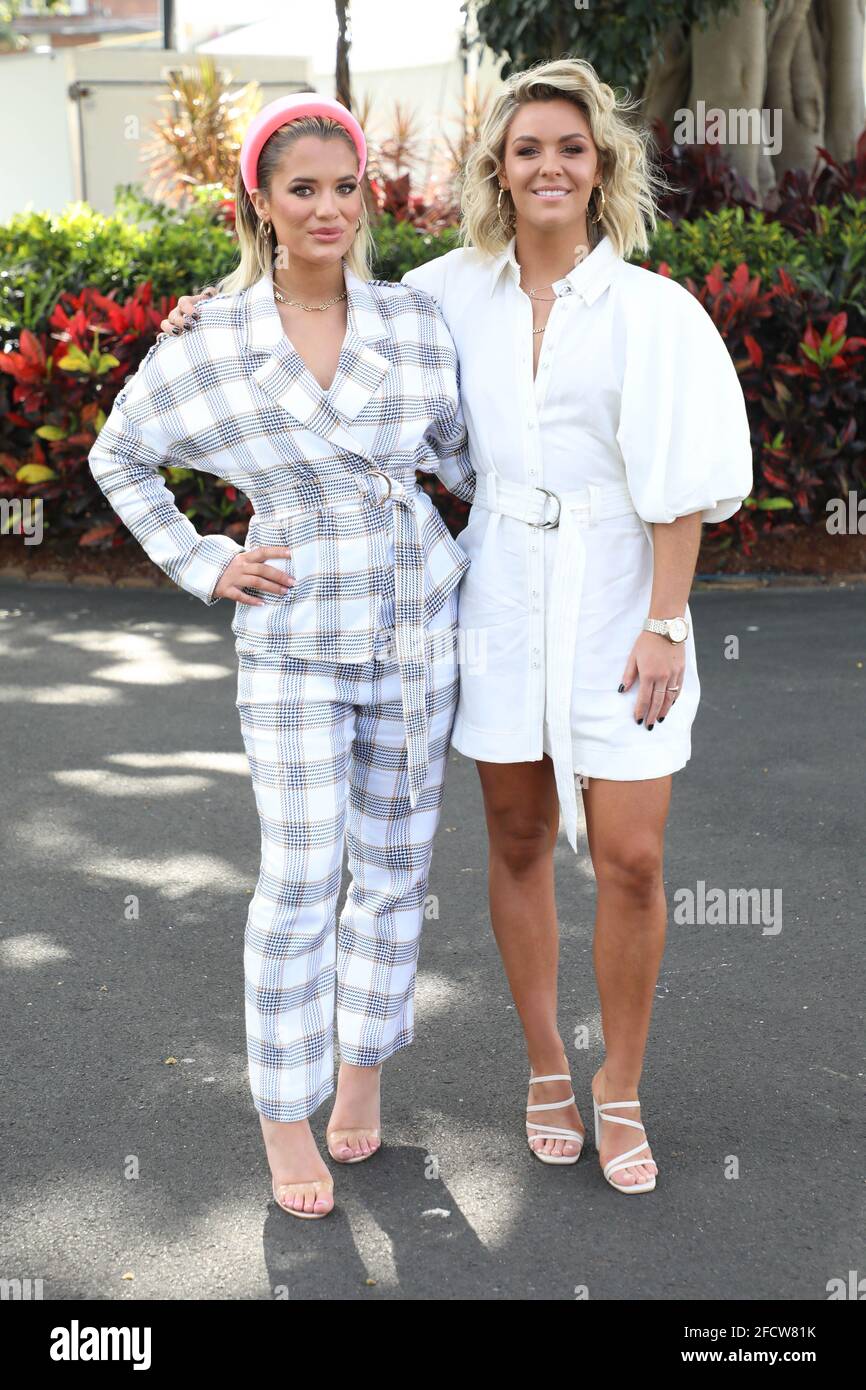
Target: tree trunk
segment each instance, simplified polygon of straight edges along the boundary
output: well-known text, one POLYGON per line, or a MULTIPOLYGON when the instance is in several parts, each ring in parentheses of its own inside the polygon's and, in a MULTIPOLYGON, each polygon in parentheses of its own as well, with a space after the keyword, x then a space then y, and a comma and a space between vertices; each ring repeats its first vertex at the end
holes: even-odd
POLYGON ((648 70, 642 93, 646 121, 658 119, 664 122, 668 129, 672 127, 675 111, 683 105, 689 86, 691 56, 687 30, 675 25, 668 31, 662 43, 662 56, 653 59, 648 70))
POLYGON ((765 111, 768 134, 782 133, 778 152, 767 152, 764 140, 738 139, 729 128, 725 148, 731 162, 762 198, 789 168, 812 168, 820 145, 841 163, 854 157, 857 140, 866 123, 863 86, 864 32, 866 25, 866 0, 776 0, 769 13, 762 0, 741 0, 740 7, 709 21, 707 29, 672 29, 663 44, 663 56, 652 61, 643 91, 645 119, 659 117, 671 131, 684 108, 696 113, 698 101, 724 112, 765 111))
POLYGON ((866 122, 866 106, 863 83, 864 37, 866 30, 866 0, 825 0, 824 10, 828 37, 828 57, 826 69, 827 110, 826 147, 833 157, 841 163, 854 158, 857 139, 866 122))
POLYGON ((818 35, 810 20, 813 0, 784 0, 774 9, 768 34, 769 46, 768 76, 765 103, 771 110, 782 111, 783 138, 781 150, 774 160, 774 170, 777 179, 790 168, 812 168, 818 146, 823 146, 825 141, 825 108, 821 50, 818 35))
MULTIPOLYGON (((352 106, 349 54, 351 44, 350 25, 350 0, 335 0, 338 28, 335 77, 335 98, 351 112, 352 106)), ((365 170, 361 183, 362 194, 370 223, 375 223, 379 216, 377 203, 370 185, 368 171, 365 170)))
POLYGON ((349 0, 335 0, 338 29, 336 56, 335 87, 336 99, 348 109, 352 110, 349 52, 351 41, 349 30, 349 0))
MULTIPOLYGON (((758 111, 762 108, 767 76, 767 10, 762 0, 742 0, 739 9, 710 20, 705 31, 694 25, 691 34, 691 79, 687 105, 694 111, 699 100, 704 100, 707 109, 758 111)), ((735 168, 759 194, 768 175, 762 171, 762 142, 731 143, 735 134, 729 129, 728 138, 722 141, 726 153, 735 168)), ((782 0, 808 7, 812 0, 782 0)))

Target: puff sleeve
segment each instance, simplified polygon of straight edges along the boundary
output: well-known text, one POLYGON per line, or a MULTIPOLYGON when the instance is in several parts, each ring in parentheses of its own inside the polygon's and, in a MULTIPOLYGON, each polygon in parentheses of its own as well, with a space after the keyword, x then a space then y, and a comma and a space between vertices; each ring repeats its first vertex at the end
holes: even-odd
POLYGON ((173 372, 165 370, 169 362, 160 360, 161 353, 178 353, 181 343, 163 334, 151 347, 134 375, 127 379, 89 453, 88 461, 91 474, 115 511, 151 559, 178 585, 209 606, 219 601, 212 593, 224 570, 243 547, 224 534, 201 535, 179 508, 159 468, 170 463, 190 468, 190 461, 180 453, 165 423, 171 417, 173 372))
POLYGON ((645 522, 670 523, 678 517, 700 511, 703 523, 716 523, 730 518, 750 493, 753 482, 752 448, 745 400, 734 363, 722 337, 706 310, 684 286, 648 271, 655 281, 651 294, 636 298, 626 309, 620 419, 616 437, 624 461, 627 483, 637 512, 645 522))

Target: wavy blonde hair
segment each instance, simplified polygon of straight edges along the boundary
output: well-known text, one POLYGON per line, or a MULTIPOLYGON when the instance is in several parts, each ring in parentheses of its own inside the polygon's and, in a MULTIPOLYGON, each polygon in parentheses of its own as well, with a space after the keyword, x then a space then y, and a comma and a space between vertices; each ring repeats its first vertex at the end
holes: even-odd
POLYGON ((590 214, 599 204, 597 193, 587 209, 587 229, 593 247, 605 232, 618 253, 627 259, 636 249, 645 253, 649 248, 648 229, 654 232, 657 222, 656 192, 668 187, 666 180, 651 166, 650 154, 656 145, 651 130, 637 126, 629 119, 639 102, 617 96, 611 87, 601 81, 589 61, 564 58, 541 63, 511 75, 490 109, 465 165, 462 190, 460 240, 493 257, 506 247, 514 232, 514 206, 507 189, 502 197, 502 219, 498 213, 499 176, 504 170, 504 148, 508 128, 517 110, 526 102, 568 100, 584 114, 597 149, 605 199, 603 216, 598 224, 590 214))
MULTIPOLYGON (((263 275, 272 273, 277 245, 273 222, 266 237, 260 231, 260 219, 244 184, 239 165, 235 183, 236 228, 240 253, 239 264, 216 284, 217 294, 235 294, 257 282, 263 275)), ((305 116, 278 128, 265 142, 260 153, 257 168, 260 189, 269 196, 274 176, 287 150, 300 138, 307 135, 343 139, 352 151, 357 168, 358 158, 353 141, 344 127, 332 119, 315 116, 305 116)), ((344 257, 349 268, 362 280, 369 280, 373 277, 370 265, 372 236, 365 202, 362 197, 361 224, 344 257)))

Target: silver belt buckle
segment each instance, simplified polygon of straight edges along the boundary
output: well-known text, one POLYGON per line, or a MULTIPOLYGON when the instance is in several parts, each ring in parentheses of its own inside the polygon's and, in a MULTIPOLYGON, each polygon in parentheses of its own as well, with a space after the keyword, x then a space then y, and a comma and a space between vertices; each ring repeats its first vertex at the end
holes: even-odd
POLYGON ((543 529, 549 529, 556 528, 559 524, 561 512, 561 500, 556 493, 542 487, 536 489, 557 500, 558 508, 557 513, 553 521, 529 522, 530 525, 543 529))
POLYGON ((377 469, 372 469, 368 471, 368 476, 381 476, 386 479, 388 486, 388 492, 383 496, 377 498, 377 503, 380 504, 391 497, 392 489, 391 478, 385 471, 377 469))

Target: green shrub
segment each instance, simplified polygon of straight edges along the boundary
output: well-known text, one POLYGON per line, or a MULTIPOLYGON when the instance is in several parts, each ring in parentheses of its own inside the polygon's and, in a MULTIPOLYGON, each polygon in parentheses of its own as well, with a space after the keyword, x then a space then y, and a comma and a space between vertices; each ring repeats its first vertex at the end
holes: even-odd
MULTIPOLYGON (((193 207, 181 212, 146 199, 133 184, 116 189, 115 211, 107 217, 84 203, 69 204, 61 213, 29 212, 15 215, 0 230, 0 333, 16 336, 21 329, 43 330, 48 316, 63 290, 77 295, 88 287, 124 299, 144 281, 151 281, 154 298, 194 293, 229 272, 237 264, 237 246, 231 216, 224 216, 225 189, 210 187, 195 190, 193 207)), ((405 272, 457 246, 457 231, 451 227, 439 234, 426 233, 385 213, 376 229, 373 269, 377 278, 399 282, 405 272)))
POLYGON ((634 257, 639 261, 647 260, 652 269, 657 269, 660 263, 666 262, 674 279, 682 282, 688 275, 699 282, 718 261, 726 275, 731 274, 739 263, 746 261, 752 274, 760 275, 763 283, 770 283, 778 266, 783 264, 795 280, 807 261, 807 253, 801 241, 777 222, 767 222, 761 213, 746 219, 742 207, 732 207, 704 215, 693 221, 682 221, 675 227, 669 222, 660 222, 652 241, 649 255, 634 257))
POLYGON ((747 216, 741 206, 726 208, 677 225, 661 222, 653 239, 649 256, 645 258, 653 270, 666 261, 673 278, 681 282, 688 276, 700 284, 715 263, 720 263, 725 274, 730 276, 741 261, 768 286, 778 280, 778 268, 783 267, 799 287, 824 294, 836 308, 852 312, 857 325, 866 320, 866 201, 845 193, 840 203, 812 208, 820 229, 797 236, 778 221, 767 221, 762 212, 747 216))
POLYGON ((376 255, 373 266, 376 277, 385 280, 399 282, 407 271, 446 253, 458 246, 458 233, 456 228, 447 228, 439 233, 422 232, 408 222, 396 220, 388 214, 383 214, 375 230, 376 255))
POLYGON ((213 192, 199 198, 191 210, 181 213, 147 201, 130 188, 118 188, 115 212, 109 217, 80 202, 70 204, 59 214, 32 212, 17 214, 0 228, 0 333, 15 334, 22 328, 40 331, 63 290, 77 294, 89 286, 124 299, 143 281, 152 280, 154 297, 196 291, 231 269, 237 260, 237 246, 231 226, 219 219, 219 202, 213 192))
POLYGON ((805 235, 802 242, 808 260, 797 283, 826 295, 839 308, 854 312, 860 323, 866 323, 866 199, 858 200, 846 193, 841 203, 830 207, 820 206, 815 210, 820 222, 819 230, 805 235))

